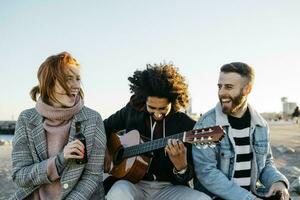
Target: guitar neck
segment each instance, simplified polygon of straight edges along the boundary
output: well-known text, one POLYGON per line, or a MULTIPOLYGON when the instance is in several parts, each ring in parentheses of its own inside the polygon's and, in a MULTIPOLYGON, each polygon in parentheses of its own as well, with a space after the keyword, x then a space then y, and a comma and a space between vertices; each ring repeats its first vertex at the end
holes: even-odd
POLYGON ((146 142, 141 144, 128 147, 124 148, 123 156, 123 159, 139 155, 145 153, 149 152, 165 147, 168 142, 169 139, 178 139, 182 140, 185 132, 181 132, 183 133, 176 134, 163 138, 158 139, 151 141, 146 142))

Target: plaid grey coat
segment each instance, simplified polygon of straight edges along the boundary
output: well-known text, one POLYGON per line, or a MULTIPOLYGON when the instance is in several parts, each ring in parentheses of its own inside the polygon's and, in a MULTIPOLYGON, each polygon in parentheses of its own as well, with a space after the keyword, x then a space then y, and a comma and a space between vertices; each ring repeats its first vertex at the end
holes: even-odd
MULTIPOLYGON (((104 199, 103 180, 103 169, 104 155, 106 144, 106 140, 105 131, 101 117, 97 112, 85 107, 83 107, 80 112, 73 117, 71 124, 69 139, 69 142, 74 140, 75 130, 75 122, 81 122, 83 133, 86 138, 88 161, 86 164, 76 164, 74 160, 68 160, 60 180, 62 188, 62 199, 104 199)), ((47 160, 48 158, 46 140, 43 124, 43 118, 34 108, 23 111, 19 117, 16 126, 15 135, 13 140, 12 161, 12 176, 13 180, 19 187, 16 193, 10 199, 24 199, 43 184, 47 184, 51 183, 47 176, 47 160)))

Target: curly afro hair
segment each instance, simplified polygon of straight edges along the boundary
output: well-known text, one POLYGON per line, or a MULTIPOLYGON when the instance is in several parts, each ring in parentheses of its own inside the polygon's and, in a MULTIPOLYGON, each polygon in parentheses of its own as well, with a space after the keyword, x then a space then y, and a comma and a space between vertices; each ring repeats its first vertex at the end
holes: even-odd
POLYGON ((135 102, 145 103, 148 96, 153 96, 161 98, 167 98, 172 105, 173 111, 178 111, 182 108, 186 108, 189 102, 188 87, 183 76, 179 73, 177 68, 172 64, 155 64, 153 65, 147 64, 146 69, 142 71, 138 70, 135 71, 132 77, 129 77, 130 85, 129 83, 131 93, 133 93, 135 102))

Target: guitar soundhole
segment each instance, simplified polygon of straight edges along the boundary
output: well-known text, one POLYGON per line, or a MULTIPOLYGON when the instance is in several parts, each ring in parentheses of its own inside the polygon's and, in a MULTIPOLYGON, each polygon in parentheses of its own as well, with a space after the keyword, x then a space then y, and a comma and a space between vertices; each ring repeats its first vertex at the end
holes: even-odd
POLYGON ((122 162, 123 158, 124 149, 122 148, 120 148, 115 155, 114 160, 114 164, 117 165, 121 162, 122 162))

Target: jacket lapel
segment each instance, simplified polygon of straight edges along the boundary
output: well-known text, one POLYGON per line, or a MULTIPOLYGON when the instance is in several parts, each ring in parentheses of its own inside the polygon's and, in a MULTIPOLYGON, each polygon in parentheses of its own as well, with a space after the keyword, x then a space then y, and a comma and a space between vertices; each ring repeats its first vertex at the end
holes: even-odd
POLYGON ((33 115, 31 117, 29 121, 31 132, 30 137, 31 135, 33 143, 37 154, 40 160, 46 160, 48 157, 47 147, 47 143, 45 133, 43 126, 43 117, 40 115, 35 111, 33 115))

